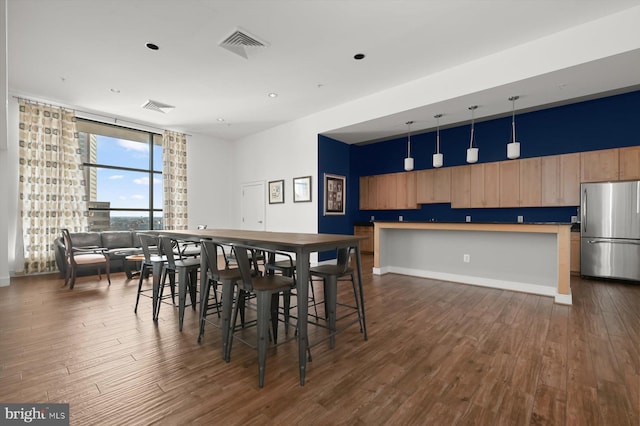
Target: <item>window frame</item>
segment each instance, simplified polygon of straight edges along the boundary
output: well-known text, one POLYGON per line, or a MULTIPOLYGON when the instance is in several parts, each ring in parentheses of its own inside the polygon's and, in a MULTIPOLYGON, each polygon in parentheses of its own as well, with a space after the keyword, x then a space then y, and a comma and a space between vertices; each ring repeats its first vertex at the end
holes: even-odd
POLYGON ((159 229, 163 229, 163 220, 160 228, 154 228, 154 223, 155 213, 160 212, 162 217, 163 208, 154 208, 154 178, 159 176, 162 182, 162 170, 154 170, 154 162, 155 158, 154 149, 158 137, 161 148, 162 135, 150 131, 130 128, 123 126, 115 125, 78 117, 77 119, 78 129, 78 133, 98 135, 117 139, 126 140, 148 144, 149 148, 149 159, 148 168, 141 168, 120 166, 109 164, 95 163, 86 161, 88 157, 86 152, 82 152, 82 165, 86 177, 88 168, 93 168, 97 170, 114 170, 130 172, 143 173, 147 175, 149 180, 148 195, 149 201, 148 208, 143 208, 111 207, 107 208, 97 207, 90 207, 88 203, 101 201, 87 199, 87 213, 93 212, 104 211, 114 212, 118 211, 133 212, 148 212, 148 216, 149 230, 159 229), (147 134, 147 140, 143 141, 138 138, 127 138, 127 134, 131 135, 140 134, 147 134), (105 129, 102 133, 99 129, 105 129), (114 131, 110 134, 109 129, 114 131))

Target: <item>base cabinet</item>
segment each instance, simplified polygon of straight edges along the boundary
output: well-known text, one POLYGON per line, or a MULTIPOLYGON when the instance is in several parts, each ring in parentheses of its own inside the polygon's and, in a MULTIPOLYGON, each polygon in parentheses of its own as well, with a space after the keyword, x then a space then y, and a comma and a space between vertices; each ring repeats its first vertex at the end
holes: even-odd
POLYGON ((571 232, 570 249, 570 270, 571 274, 580 275, 580 232, 571 232))
POLYGON ((355 225, 354 228, 354 236, 365 236, 368 238, 360 241, 360 249, 361 253, 374 253, 374 226, 363 226, 355 225))

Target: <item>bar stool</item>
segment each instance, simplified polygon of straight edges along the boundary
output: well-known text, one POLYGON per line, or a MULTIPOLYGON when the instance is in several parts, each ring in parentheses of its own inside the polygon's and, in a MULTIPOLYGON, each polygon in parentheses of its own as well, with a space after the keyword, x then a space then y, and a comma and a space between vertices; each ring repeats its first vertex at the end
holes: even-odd
MULTIPOLYGON (((206 319, 210 309, 215 309, 219 319, 222 304, 217 295, 218 291, 218 284, 221 283, 223 288, 223 292, 229 291, 233 293, 237 283, 241 278, 241 274, 239 269, 218 269, 218 250, 221 246, 209 240, 201 240, 202 253, 206 256, 206 273, 202 274, 203 280, 201 284, 200 317, 200 326, 198 339, 198 343, 201 343, 204 332, 205 322, 217 325, 211 321, 206 319), (213 304, 210 296, 213 292, 213 304)), ((220 326, 222 333, 222 348, 223 358, 226 359, 226 349, 230 324, 230 313, 229 316, 223 316, 222 324, 220 326)))
MULTIPOLYGON (((142 288, 143 281, 153 269, 153 261, 159 261, 166 262, 166 257, 159 256, 158 249, 158 236, 154 234, 138 233, 137 235, 141 245, 143 254, 143 260, 141 261, 141 265, 136 303, 133 313, 137 313, 137 309, 141 295, 153 299, 153 296, 144 293, 152 292, 152 288, 144 290, 142 288)), ((157 320, 157 304, 154 304, 153 309, 153 319, 157 320)), ((171 286, 171 294, 174 304, 175 302, 175 286, 171 286)))
POLYGON ((324 295, 325 317, 328 321, 330 347, 334 349, 335 343, 335 337, 336 333, 355 323, 360 323, 360 332, 364 334, 364 339, 367 339, 364 309, 364 303, 362 285, 361 279, 358 280, 358 286, 356 286, 355 271, 349 264, 350 257, 353 247, 345 247, 337 249, 337 263, 334 265, 321 265, 310 268, 309 274, 313 286, 313 277, 317 277, 323 280, 324 295), (338 281, 347 281, 342 277, 347 277, 351 282, 356 306, 337 302, 337 289, 338 281), (338 330, 336 325, 338 321, 342 320, 354 314, 358 317, 356 319, 344 325, 342 329, 338 330), (336 317, 338 305, 351 309, 352 311, 338 318, 336 317))
MULTIPOLYGON (((272 323, 277 321, 279 293, 288 292, 295 286, 295 280, 291 277, 276 275, 252 276, 248 252, 253 248, 240 245, 234 245, 235 256, 243 279, 238 286, 239 291, 249 292, 256 295, 257 303, 257 341, 259 372, 259 387, 263 387, 266 361, 266 351, 270 318, 272 323)), ((241 297, 239 294, 233 309, 233 320, 229 330, 226 360, 229 362, 234 334, 236 319, 241 297)), ((224 316, 229 308, 223 304, 224 316)))
POLYGON ((163 295, 164 283, 168 274, 170 278, 170 281, 174 283, 172 287, 175 287, 175 275, 177 272, 179 277, 178 286, 179 327, 182 332, 186 299, 186 293, 188 288, 190 294, 192 310, 195 310, 197 289, 197 276, 200 265, 200 258, 195 258, 175 259, 173 249, 177 243, 176 239, 166 236, 160 236, 160 246, 161 252, 167 259, 163 275, 158 304, 160 305, 163 295))
MULTIPOLYGON (((297 281, 296 276, 296 262, 290 254, 281 252, 268 252, 266 257, 265 266, 265 273, 268 274, 279 273, 285 276, 294 278, 294 281, 297 281), (285 257, 281 260, 277 260, 277 256, 285 257)), ((309 306, 313 308, 316 318, 318 314, 317 309, 317 304, 315 300, 315 293, 313 285, 310 286, 309 306)), ((288 330, 291 307, 286 304, 286 298, 283 315, 284 313, 285 321, 285 334, 288 330)), ((295 292, 290 295, 295 297, 295 292)))

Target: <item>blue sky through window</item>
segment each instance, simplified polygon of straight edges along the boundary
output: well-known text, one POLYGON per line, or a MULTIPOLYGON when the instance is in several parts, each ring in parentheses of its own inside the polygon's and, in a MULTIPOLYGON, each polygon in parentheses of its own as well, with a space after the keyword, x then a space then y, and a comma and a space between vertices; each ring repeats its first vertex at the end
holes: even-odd
MULTIPOLYGON (((150 179, 148 173, 97 168, 96 185, 97 197, 95 201, 109 201, 112 208, 149 208, 149 191, 150 179)), ((95 162, 99 164, 140 169, 149 169, 149 143, 119 139, 100 135, 96 135, 97 146, 96 153, 97 157, 95 162)), ((161 175, 154 175, 152 184, 154 191, 154 208, 162 208, 162 188, 161 175)), ((154 144, 154 170, 162 170, 162 147, 154 144)), ((149 214, 142 212, 111 212, 112 216, 144 216, 149 214)))

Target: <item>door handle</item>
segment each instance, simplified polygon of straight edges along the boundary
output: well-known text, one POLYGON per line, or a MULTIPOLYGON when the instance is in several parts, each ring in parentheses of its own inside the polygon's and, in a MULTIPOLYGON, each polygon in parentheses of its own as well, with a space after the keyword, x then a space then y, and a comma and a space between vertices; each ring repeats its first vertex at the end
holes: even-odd
POLYGON ((640 241, 619 240, 588 240, 587 242, 590 244, 599 244, 603 243, 620 244, 636 245, 640 245, 640 241))
POLYGON ((260 221, 257 222, 261 224, 264 222, 260 220, 260 221))
POLYGON ((587 191, 588 190, 584 189, 583 194, 583 206, 582 210, 583 218, 582 222, 583 222, 585 233, 587 230, 588 221, 587 214, 587 191))

